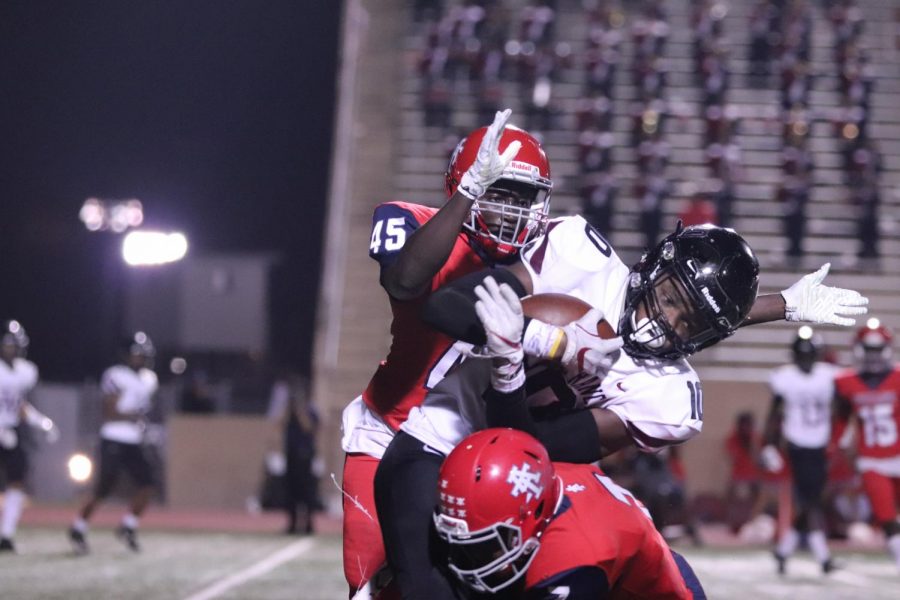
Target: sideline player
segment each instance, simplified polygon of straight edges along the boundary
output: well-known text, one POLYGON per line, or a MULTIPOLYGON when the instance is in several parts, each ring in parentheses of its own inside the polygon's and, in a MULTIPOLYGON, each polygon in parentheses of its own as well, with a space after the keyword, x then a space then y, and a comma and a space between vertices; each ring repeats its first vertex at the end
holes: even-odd
POLYGON ((389 297, 393 318, 391 325, 392 343, 388 357, 380 364, 365 391, 344 410, 342 424, 345 459, 342 481, 344 496, 343 553, 344 571, 352 596, 372 577, 385 561, 380 527, 375 517, 373 481, 377 465, 393 435, 413 407, 421 403, 428 388, 441 379, 459 357, 451 348, 456 341, 426 326, 420 319, 424 302, 433 290, 466 274, 514 260, 520 248, 543 232, 548 213, 552 185, 549 161, 537 140, 526 132, 507 125, 511 110, 499 111, 491 125, 472 132, 457 145, 446 173, 446 191, 450 199, 439 209, 403 202, 387 202, 375 208, 369 253, 380 265, 380 283, 389 297))
POLYGON ((434 522, 437 533, 448 545, 448 568, 467 588, 480 593, 496 593, 506 589, 530 600, 565 598, 572 600, 614 597, 669 599, 706 598, 701 585, 685 560, 670 549, 655 527, 646 509, 625 489, 619 486, 595 466, 551 462, 545 448, 533 437, 516 429, 486 429, 468 436, 449 454, 440 469, 434 522))
POLYGON ((893 333, 875 318, 871 318, 857 333, 854 340, 853 353, 858 365, 856 369, 843 372, 835 379, 837 422, 835 437, 840 438, 852 416, 857 421, 857 468, 862 474, 863 486, 872 506, 875 519, 884 531, 888 549, 900 570, 900 521, 897 516, 900 503, 900 368, 893 361, 893 333))
POLYGON ((434 294, 429 302, 432 320, 461 339, 486 330, 489 355, 510 356, 508 396, 497 402, 482 402, 482 392, 492 384, 489 363, 469 359, 431 390, 424 405, 413 409, 382 460, 376 479, 376 501, 388 551, 403 552, 389 560, 397 578, 406 578, 404 593, 411 597, 437 587, 428 571, 428 517, 434 500, 423 491, 433 487, 441 459, 467 434, 490 425, 513 426, 533 434, 547 447, 553 460, 590 463, 630 444, 649 451, 692 438, 702 428, 702 392, 697 375, 683 357, 729 336, 738 326, 777 318, 823 320, 847 325, 853 321, 839 315, 865 312, 865 300, 855 292, 820 285, 828 266, 806 276, 780 294, 756 297, 758 264, 751 250, 734 231, 712 226, 678 228, 629 271, 604 239, 579 216, 551 220, 547 234, 526 248, 514 269, 535 280, 526 287, 509 268, 491 272, 505 282, 499 285, 481 272, 434 294), (531 319, 523 339, 524 320, 517 295, 560 292, 591 300, 626 339, 605 340, 596 335, 597 309, 590 311, 578 323, 559 329, 531 319), (553 348, 564 364, 562 370, 542 363, 530 369, 527 399, 522 353, 553 358, 553 348), (554 418, 532 419, 526 401, 534 403, 554 418), (477 315, 469 317, 475 295, 466 286, 479 286, 477 315))
POLYGON ((787 560, 797 550, 802 534, 806 536, 808 546, 826 574, 834 568, 825 533, 824 491, 827 480, 827 450, 831 434, 832 408, 834 393, 834 379, 837 368, 820 360, 824 344, 820 337, 808 326, 802 326, 792 344, 793 363, 779 367, 769 377, 773 397, 767 424, 766 444, 761 454, 763 458, 770 457, 769 470, 778 471, 783 466, 778 449, 779 435, 784 440, 793 484, 796 511, 791 527, 784 531, 774 552, 779 574, 784 574, 787 560))
POLYGON ((137 534, 139 518, 148 504, 153 491, 154 480, 152 467, 145 454, 143 446, 147 415, 151 409, 153 396, 158 388, 157 374, 150 368, 155 349, 151 340, 144 332, 138 331, 123 344, 123 363, 110 366, 102 375, 100 384, 104 405, 104 422, 100 430, 99 473, 93 494, 81 507, 69 530, 69 537, 75 554, 85 554, 90 550, 87 542, 88 522, 97 507, 111 492, 121 471, 125 471, 137 485, 131 500, 129 508, 115 534, 131 551, 140 551, 137 534))
POLYGON ((3 510, 0 519, 0 552, 15 552, 14 538, 18 522, 23 511, 26 498, 25 483, 27 472, 27 456, 21 437, 21 423, 43 431, 48 442, 53 443, 59 438, 59 432, 52 420, 35 409, 27 399, 27 395, 38 382, 38 370, 35 364, 25 358, 30 339, 19 321, 11 320, 4 323, 0 332, 0 467, 5 473, 6 489, 3 495, 3 510))

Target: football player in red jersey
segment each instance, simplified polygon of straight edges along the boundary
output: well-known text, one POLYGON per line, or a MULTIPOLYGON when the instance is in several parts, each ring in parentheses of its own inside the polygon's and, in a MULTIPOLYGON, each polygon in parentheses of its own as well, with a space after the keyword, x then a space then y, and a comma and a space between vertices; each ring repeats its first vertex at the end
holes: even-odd
POLYGON ((367 583, 386 560, 374 504, 373 479, 378 462, 397 428, 404 422, 411 408, 420 405, 426 393, 459 358, 449 351, 455 340, 426 326, 419 317, 424 303, 433 290, 464 275, 513 260, 523 245, 544 232, 552 186, 549 162, 538 141, 523 130, 507 125, 511 110, 498 112, 493 123, 471 133, 457 145, 446 173, 446 189, 449 199, 441 209, 402 202, 390 202, 379 205, 374 211, 369 253, 380 265, 380 283, 389 296, 393 317, 391 332, 393 339, 389 354, 378 367, 365 391, 344 410, 342 447, 346 454, 343 476, 344 506, 344 571, 352 595, 367 583))
POLYGON ((701 585, 684 559, 671 551, 654 526, 646 509, 626 490, 616 484, 596 466, 551 462, 545 448, 533 437, 519 430, 495 428, 482 430, 465 438, 447 457, 440 469, 437 493, 440 500, 433 518, 438 535, 448 544, 448 567, 464 586, 476 592, 493 594, 501 591, 529 599, 578 599, 618 598, 675 599, 706 598, 701 585))
POLYGON ((854 416, 857 423, 857 468, 862 474, 863 486, 870 500, 875 518, 884 531, 889 551, 900 569, 900 522, 897 517, 900 503, 900 369, 893 361, 892 347, 893 333, 873 317, 855 336, 853 351, 859 368, 839 374, 835 381, 836 406, 838 422, 834 437, 839 440, 849 420, 854 416))
POLYGON ((453 337, 488 346, 479 350, 480 357, 502 357, 508 361, 508 374, 497 377, 481 368, 485 361, 467 360, 432 388, 422 405, 414 407, 380 462, 375 479, 376 504, 390 563, 406 599, 433 596, 440 587, 439 576, 425 561, 435 545, 429 538, 433 483, 442 459, 464 435, 488 426, 510 426, 529 432, 545 444, 555 460, 587 464, 633 444, 648 451, 688 440, 702 428, 702 392, 699 379, 684 357, 727 338, 741 325, 778 319, 826 321, 846 325, 854 322, 841 314, 864 314, 866 300, 856 292, 820 285, 829 267, 805 276, 782 293, 757 297, 758 262, 746 243, 735 231, 710 226, 680 227, 629 271, 601 235, 578 216, 551 220, 546 234, 525 248, 515 266, 461 277, 429 297, 424 318, 453 337), (532 318, 527 327, 518 297, 527 294, 562 293, 590 300, 595 307, 570 326, 555 327, 532 318), (538 382, 532 369, 527 393, 522 354, 559 361, 566 379, 538 382), (619 338, 604 339, 596 329, 599 311, 608 322, 619 323, 619 338), (529 409, 529 395, 545 390, 542 407, 553 411, 538 419, 529 409), (500 396, 482 401, 482 393, 490 386, 500 396), (529 278, 530 286, 519 280, 513 268, 529 278))

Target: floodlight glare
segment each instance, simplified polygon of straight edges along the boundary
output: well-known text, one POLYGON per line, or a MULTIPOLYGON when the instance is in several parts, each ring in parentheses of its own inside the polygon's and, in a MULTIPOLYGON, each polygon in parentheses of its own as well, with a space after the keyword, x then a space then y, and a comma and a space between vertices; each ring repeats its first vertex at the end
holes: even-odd
POLYGON ((91 459, 85 455, 77 452, 70 457, 67 464, 69 476, 72 480, 78 483, 86 482, 90 478, 93 467, 91 459))
POLYGON ((188 245, 186 237, 180 232, 167 233, 141 230, 129 232, 124 238, 122 248, 122 254, 126 263, 132 266, 143 266, 158 265, 178 261, 186 255, 188 245))

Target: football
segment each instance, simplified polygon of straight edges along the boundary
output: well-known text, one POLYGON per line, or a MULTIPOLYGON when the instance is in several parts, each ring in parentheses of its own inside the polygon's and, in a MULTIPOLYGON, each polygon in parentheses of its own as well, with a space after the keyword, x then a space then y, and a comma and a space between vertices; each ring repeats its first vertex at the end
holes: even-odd
MULTIPOLYGON (((578 298, 564 294, 546 293, 525 297, 522 301, 523 311, 526 316, 557 326, 564 326, 580 318, 592 307, 578 298)), ((604 339, 611 339, 617 336, 615 329, 604 318, 597 323, 597 334, 604 339)))

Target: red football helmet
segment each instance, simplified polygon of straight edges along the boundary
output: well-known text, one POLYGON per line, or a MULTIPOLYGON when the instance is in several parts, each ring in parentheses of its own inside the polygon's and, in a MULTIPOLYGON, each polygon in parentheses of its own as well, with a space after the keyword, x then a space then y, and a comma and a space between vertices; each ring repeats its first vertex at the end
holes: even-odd
POLYGON ((524 575, 540 546, 540 538, 553 516, 561 499, 561 485, 545 448, 532 436, 518 430, 494 428, 480 431, 464 439, 450 454, 441 467, 438 488, 440 501, 433 520, 438 533, 449 545, 449 567, 460 580, 475 591, 494 593, 510 585, 524 575))
POLYGON ((892 347, 893 333, 876 318, 870 318, 862 328, 857 331, 854 340, 853 353, 862 371, 876 373, 884 372, 892 369, 892 347))
MULTIPOLYGON (((548 217, 552 184, 549 161, 539 142, 531 135, 515 126, 507 125, 504 130, 499 145, 500 154, 514 140, 521 142, 521 148, 498 180, 492 184, 486 193, 473 204, 468 221, 463 225, 493 258, 500 259, 513 255, 530 240, 542 234, 548 217)), ((483 127, 471 133, 458 144, 452 155, 445 176, 445 184, 448 197, 455 193, 463 175, 474 162, 487 127, 483 127)))

